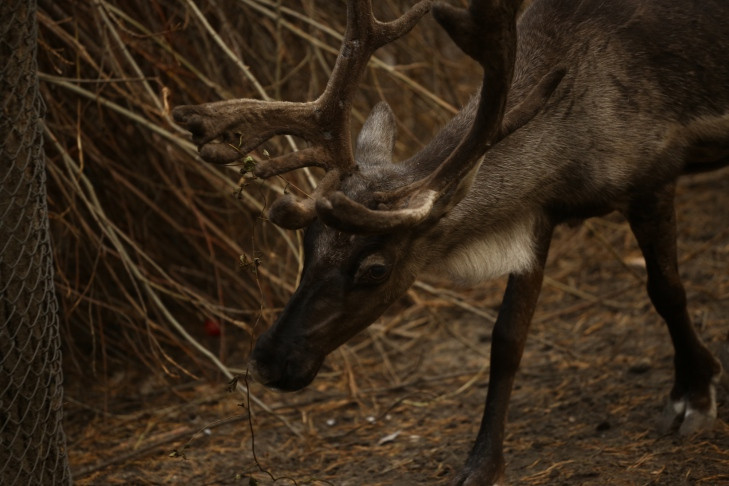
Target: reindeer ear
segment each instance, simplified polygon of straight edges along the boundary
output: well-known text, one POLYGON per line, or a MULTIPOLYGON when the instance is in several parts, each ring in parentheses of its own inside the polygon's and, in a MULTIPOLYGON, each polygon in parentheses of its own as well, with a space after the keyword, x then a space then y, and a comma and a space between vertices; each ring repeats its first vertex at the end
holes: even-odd
POLYGON ((393 152, 396 134, 396 126, 393 112, 386 102, 379 102, 372 110, 369 116, 365 122, 357 138, 355 149, 355 160, 357 164, 366 165, 377 165, 382 163, 391 161, 393 152))

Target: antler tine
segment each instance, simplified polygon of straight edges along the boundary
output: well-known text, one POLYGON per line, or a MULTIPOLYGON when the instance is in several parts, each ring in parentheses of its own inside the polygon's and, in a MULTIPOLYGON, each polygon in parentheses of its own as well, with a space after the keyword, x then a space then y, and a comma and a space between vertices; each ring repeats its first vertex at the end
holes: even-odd
POLYGON ((470 130, 453 152, 427 177, 391 192, 374 194, 374 201, 388 209, 374 210, 364 206, 337 192, 326 201, 316 205, 321 217, 329 225, 352 232, 375 233, 389 231, 398 227, 410 227, 432 218, 439 218, 465 196, 486 152, 490 146, 521 126, 538 112, 564 75, 564 69, 545 75, 525 100, 505 115, 506 100, 512 77, 516 51, 516 13, 521 2, 505 0, 473 0, 467 10, 436 3, 432 13, 462 50, 481 64, 484 74, 476 116, 470 130))
MULTIPOLYGON (((252 172, 257 176, 265 178, 307 166, 317 166, 336 173, 339 180, 356 169, 351 145, 350 112, 355 92, 372 54, 381 46, 393 41, 408 32, 431 7, 432 0, 421 0, 398 19, 385 23, 377 21, 373 14, 370 0, 347 0, 347 28, 333 72, 322 95, 315 101, 301 103, 244 99, 222 101, 192 106, 179 106, 171 112, 176 122, 192 132, 193 141, 198 144, 201 158, 209 162, 223 164, 235 162, 273 136, 285 134, 297 136, 308 141, 312 147, 259 162, 252 172)), ((288 197, 276 206, 274 222, 281 221, 286 228, 297 222, 311 221, 315 215, 313 201, 297 201, 292 197, 288 197), (291 217, 286 215, 286 208, 291 208, 291 217)), ((335 190, 338 184, 331 183, 334 177, 330 177, 326 183, 327 192, 315 191, 319 198, 335 190)))
POLYGON ((237 99, 194 105, 185 105, 174 108, 172 113, 176 122, 189 130, 192 134, 192 140, 199 145, 200 156, 208 162, 222 164, 238 161, 245 155, 275 135, 285 134, 294 135, 315 143, 323 139, 323 135, 315 123, 312 114, 316 105, 312 102, 301 103, 247 99, 237 99))
POLYGON ((335 170, 329 172, 322 178, 313 194, 307 198, 299 199, 289 194, 285 194, 277 199, 271 206, 269 210, 269 219, 277 225, 286 229, 298 229, 308 226, 316 216, 315 205, 324 193, 328 193, 334 190, 340 179, 339 171, 335 170))
POLYGON ((347 25, 341 49, 326 88, 316 103, 318 107, 317 116, 329 121, 333 128, 326 146, 332 157, 332 163, 346 173, 355 168, 351 144, 350 119, 350 110, 357 85, 365 70, 372 54, 379 48, 395 40, 410 31, 422 16, 430 10, 433 0, 422 0, 412 7, 404 14, 394 21, 383 23, 375 19, 372 9, 371 0, 347 0, 347 25))

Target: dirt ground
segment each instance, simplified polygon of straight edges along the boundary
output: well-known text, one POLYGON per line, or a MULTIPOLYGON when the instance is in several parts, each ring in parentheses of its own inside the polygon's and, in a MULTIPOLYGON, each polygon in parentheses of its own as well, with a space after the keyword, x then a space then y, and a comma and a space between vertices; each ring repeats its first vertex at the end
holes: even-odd
MULTIPOLYGON (((251 394, 271 406, 272 414, 253 404, 250 417, 246 396, 227 392, 225 381, 161 383, 142 370, 121 372, 107 383, 87 383, 77 377, 67 377, 66 430, 76 484, 301 485, 373 485, 446 484, 463 463, 477 431, 485 396, 491 323, 505 283, 504 279, 453 294, 444 283, 430 282, 414 287, 401 305, 329 359, 311 387, 294 394, 278 394, 251 383, 251 394)), ((505 447, 507 485, 729 485, 729 390, 718 390, 719 418, 713 430, 688 439, 658 433, 656 423, 672 384, 672 351, 668 334, 646 297, 640 254, 625 222, 615 215, 558 231, 550 257, 547 278, 511 402, 505 447)), ((729 334, 729 171, 684 178, 678 190, 679 246, 682 274, 699 332, 713 350, 729 334)), ((237 357, 243 364, 248 344, 241 342, 237 357)))

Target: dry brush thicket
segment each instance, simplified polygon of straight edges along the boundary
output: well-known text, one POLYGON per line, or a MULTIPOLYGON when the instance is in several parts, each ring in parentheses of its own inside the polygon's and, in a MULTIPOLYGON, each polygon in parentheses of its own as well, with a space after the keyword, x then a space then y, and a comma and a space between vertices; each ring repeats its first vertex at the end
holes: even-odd
MULTIPOLYGON (((300 235, 275 228, 262 215, 275 190, 307 191, 318 174, 304 172, 269 182, 247 181, 241 190, 239 166, 221 167, 201 163, 186 133, 172 123, 170 107, 238 97, 313 100, 323 89, 336 56, 345 19, 344 3, 321 0, 119 1, 84 2, 47 0, 39 3, 39 60, 42 92, 48 106, 45 135, 49 172, 49 204, 68 371, 92 372, 104 376, 130 362, 175 376, 193 375, 243 361, 252 335, 270 323, 294 288, 301 264, 300 235), (221 336, 212 340, 206 335, 205 321, 220 323, 221 336)), ((398 156, 403 157, 417 150, 461 105, 478 81, 478 69, 468 63, 428 17, 410 35, 377 53, 354 105, 354 123, 361 124, 370 107, 383 98, 392 104, 399 118, 398 156)), ((253 155, 278 154, 301 145, 302 141, 283 139, 268 143, 253 155)), ((379 18, 388 19, 403 11, 409 2, 402 0, 377 6, 379 18)))

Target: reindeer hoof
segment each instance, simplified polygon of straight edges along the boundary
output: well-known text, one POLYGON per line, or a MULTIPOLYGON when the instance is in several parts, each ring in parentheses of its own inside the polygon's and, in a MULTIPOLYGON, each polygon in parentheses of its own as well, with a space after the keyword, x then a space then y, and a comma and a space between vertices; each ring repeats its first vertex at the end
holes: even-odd
POLYGON ((715 406, 713 412, 709 411, 709 413, 700 412, 689 408, 684 417, 679 429, 679 434, 682 436, 690 436, 713 428, 716 418, 716 410, 715 406))
POLYGON ((466 466, 450 484, 450 486, 498 486, 503 478, 503 472, 504 468, 503 461, 498 463, 484 469, 476 469, 466 466))
POLYGON ((719 380, 717 375, 709 386, 709 395, 708 406, 699 407, 692 404, 688 397, 683 397, 677 400, 669 400, 661 416, 659 427, 661 433, 670 433, 677 425, 679 435, 684 436, 690 436, 706 430, 710 430, 713 426, 717 416, 716 393, 716 382, 719 380))

